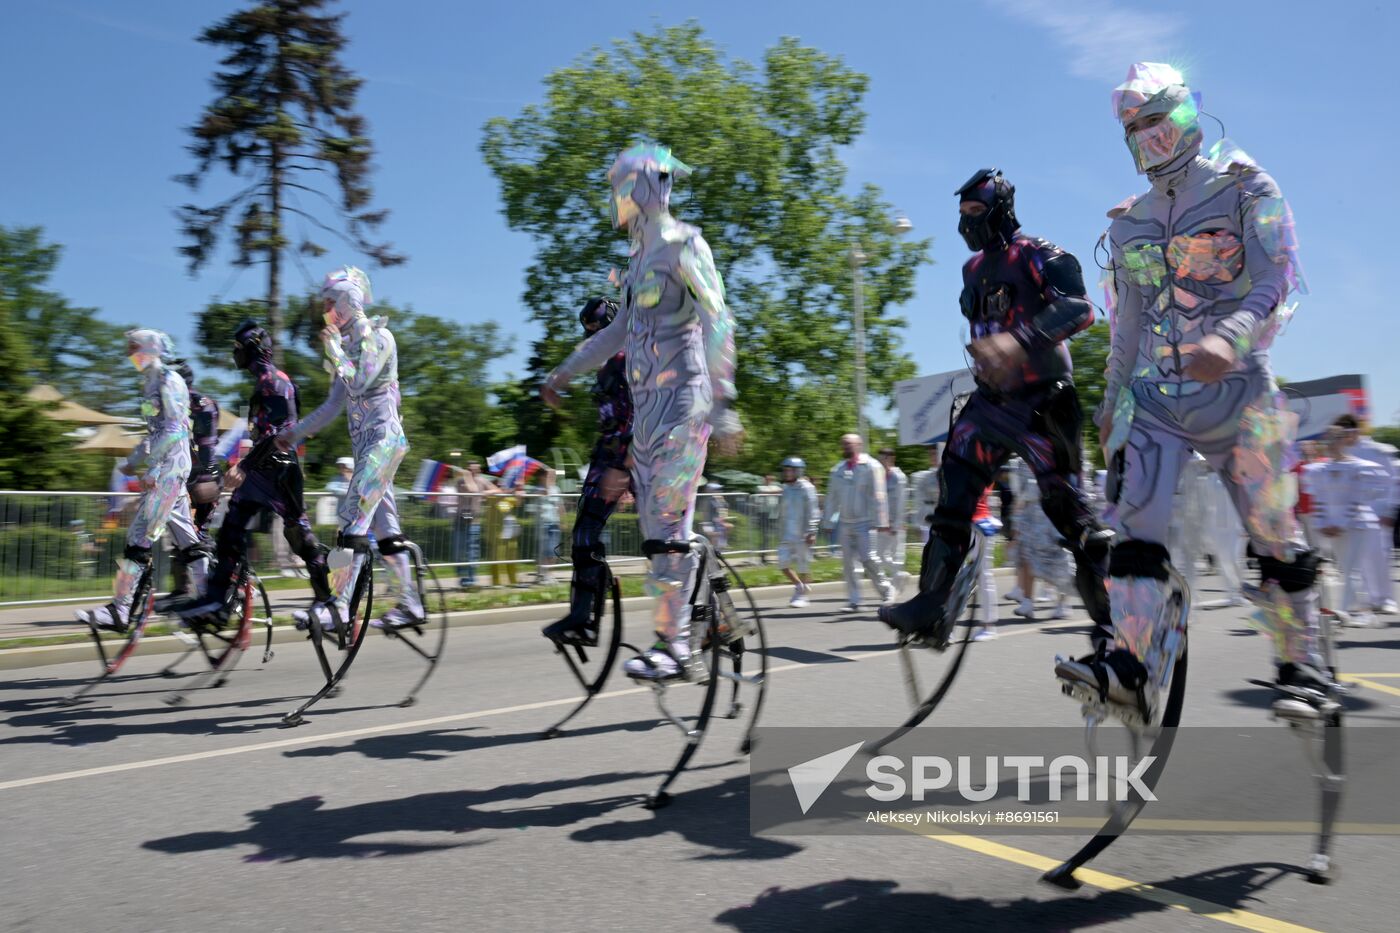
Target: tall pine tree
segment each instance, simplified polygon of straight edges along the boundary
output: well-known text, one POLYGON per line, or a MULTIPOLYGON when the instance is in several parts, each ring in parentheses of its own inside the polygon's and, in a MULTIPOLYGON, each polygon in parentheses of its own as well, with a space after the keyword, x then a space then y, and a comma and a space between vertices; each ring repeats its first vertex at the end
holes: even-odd
POLYGON ((189 243, 179 249, 195 272, 215 258, 220 231, 228 224, 235 249, 233 264, 242 267, 265 262, 268 272, 265 300, 270 334, 282 335, 282 258, 288 248, 309 256, 322 256, 327 250, 304 233, 294 247, 288 231, 292 218, 338 238, 382 267, 405 261, 389 244, 371 240, 389 212, 369 209, 372 193, 368 181, 373 153, 366 122, 354 109, 361 82, 339 60, 347 42, 342 30, 343 16, 323 12, 330 0, 264 0, 205 29, 199 40, 226 51, 213 81, 217 96, 190 131, 194 141, 188 148, 198 163, 194 171, 177 179, 195 191, 218 163, 240 181, 239 191, 209 207, 186 204, 176 212, 189 243), (332 222, 324 221, 312 207, 334 214, 332 222), (324 190, 333 178, 333 193, 324 190))

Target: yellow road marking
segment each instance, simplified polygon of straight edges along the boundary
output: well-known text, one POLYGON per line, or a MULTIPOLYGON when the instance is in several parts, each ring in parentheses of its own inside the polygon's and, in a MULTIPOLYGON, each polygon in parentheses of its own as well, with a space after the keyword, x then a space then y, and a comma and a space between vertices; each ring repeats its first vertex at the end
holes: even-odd
MULTIPOLYGON (((1319 933, 1319 931, 1238 908, 1234 908, 1087 868, 1080 868, 1075 875, 1081 882, 1109 892, 1126 894, 1210 919, 1260 933, 1319 933)), ((1043 872, 1061 865, 1059 860, 978 837, 955 833, 921 834, 926 838, 1043 872)))
POLYGON ((1360 685, 1372 690, 1400 697, 1400 688, 1386 684, 1378 683, 1371 679, 1378 675, 1354 675, 1342 674, 1342 680, 1346 682, 1360 685))

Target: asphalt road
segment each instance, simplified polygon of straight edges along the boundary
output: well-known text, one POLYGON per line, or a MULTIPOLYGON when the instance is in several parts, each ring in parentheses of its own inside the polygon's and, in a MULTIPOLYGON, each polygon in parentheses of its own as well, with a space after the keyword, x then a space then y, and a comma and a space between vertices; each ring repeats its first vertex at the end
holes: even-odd
MULTIPOLYGON (((170 657, 135 657, 121 677, 75 708, 57 701, 96 669, 91 662, 0 672, 0 930, 344 930, 1060 930, 1395 930, 1400 909, 1397 837, 1352 836, 1338 842, 1339 879, 1327 888, 1306 884, 1300 872, 1312 840, 1291 836, 1127 836, 1106 852, 1083 891, 1071 894, 1036 883, 1041 870, 1073 851, 1087 835, 929 838, 921 835, 757 837, 748 833, 747 760, 736 753, 741 724, 717 720, 669 808, 652 813, 639 805, 680 749, 680 733, 659 719, 652 696, 621 677, 558 739, 537 736, 572 705, 572 684, 531 621, 451 630, 448 657, 414 708, 396 706, 420 665, 404 648, 373 634, 340 696, 324 701, 298 729, 278 729, 279 716, 315 688, 319 676, 309 646, 286 643, 266 666, 250 655, 225 688, 199 691, 178 710, 160 702, 170 683, 155 674, 170 657)), ((891 726, 906 712, 897 656, 874 615, 839 616, 840 595, 829 590, 807 610, 788 609, 781 596, 766 598, 773 670, 764 724, 891 726)), ((942 724, 1077 725, 1078 711, 1048 675, 1053 654, 1081 651, 1083 622, 1016 622, 995 641, 974 645, 961 679, 936 719, 942 724)), ((1243 610, 1217 610, 1193 618, 1190 690, 1184 724, 1266 724, 1269 695, 1243 681, 1268 674, 1266 642, 1245 627, 1243 610)), ((1342 668, 1372 676, 1350 700, 1352 729, 1400 723, 1400 619, 1384 627, 1343 633, 1342 668)), ((693 704, 697 688, 675 690, 678 708, 693 704)), ((640 642, 645 624, 637 619, 628 632, 640 642)))

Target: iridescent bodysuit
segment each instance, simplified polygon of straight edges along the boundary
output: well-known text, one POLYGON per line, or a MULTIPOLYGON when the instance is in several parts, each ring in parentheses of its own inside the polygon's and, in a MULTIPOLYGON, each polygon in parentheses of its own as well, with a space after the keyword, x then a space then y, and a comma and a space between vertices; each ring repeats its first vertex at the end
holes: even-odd
MULTIPOLYGON (((400 594, 399 606, 421 620, 422 610, 397 512, 392 480, 409 447, 401 422, 396 343, 383 318, 368 319, 363 306, 373 300, 368 279, 362 271, 349 266, 328 275, 321 294, 336 307, 326 315, 339 329, 339 339, 325 342, 326 368, 333 376, 327 400, 295 426, 288 439, 295 445, 325 429, 343 410, 347 417, 355 466, 339 510, 340 535, 343 546, 353 547, 373 531, 382 557, 395 578, 393 585, 400 594)), ((333 572, 336 599, 343 605, 350 599, 349 587, 366 553, 358 550, 353 560, 333 572)))
MULTIPOLYGON (((580 345, 551 375, 550 383, 562 384, 575 375, 594 371, 620 350, 626 354, 628 384, 633 398, 632 474, 642 537, 649 541, 685 544, 691 538, 696 493, 712 430, 721 436, 739 432, 739 421, 729 407, 736 394, 734 324, 709 247, 697 228, 671 218, 665 206, 670 174, 687 171, 663 149, 639 146, 620 157, 612 172, 615 192, 626 189, 619 197, 637 197, 626 222, 631 236, 630 261, 622 282, 622 307, 614 322, 580 345), (626 187, 629 175, 636 175, 636 189, 626 187)), ((654 627, 675 653, 684 653, 690 613, 688 598, 694 587, 699 557, 693 552, 669 551, 652 555, 647 590, 656 600, 654 627)))

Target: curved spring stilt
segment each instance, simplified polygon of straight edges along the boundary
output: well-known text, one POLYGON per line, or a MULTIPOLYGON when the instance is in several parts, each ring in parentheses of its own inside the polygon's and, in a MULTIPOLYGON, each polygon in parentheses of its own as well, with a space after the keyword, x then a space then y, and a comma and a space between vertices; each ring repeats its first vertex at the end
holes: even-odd
POLYGON ((399 707, 411 707, 416 701, 417 695, 435 670, 444 652, 447 633, 447 612, 444 592, 435 574, 427 563, 420 548, 414 542, 406 542, 414 567, 415 581, 423 604, 425 617, 423 625, 408 626, 403 629, 383 628, 385 634, 401 643, 418 655, 427 663, 427 668, 417 682, 399 703, 399 707), (435 646, 430 653, 407 637, 407 632, 412 630, 419 639, 425 635, 424 625, 429 624, 434 613, 437 617, 438 633, 435 646), (432 579, 432 599, 425 584, 426 579, 432 579), (435 613, 429 611, 430 603, 436 603, 435 613))
POLYGON ((175 667, 195 650, 200 651, 207 663, 207 669, 196 673, 191 680, 165 697, 165 703, 174 706, 183 704, 191 691, 208 686, 215 688, 223 685, 245 651, 251 647, 255 631, 261 625, 267 633, 263 655, 264 664, 271 659, 272 617, 270 602, 261 581, 245 563, 240 570, 234 590, 234 607, 240 619, 233 632, 224 632, 192 624, 193 634, 184 636, 196 640, 194 645, 161 672, 165 675, 174 674, 175 667))
POLYGON ((326 652, 326 643, 330 638, 313 614, 308 623, 309 639, 312 643, 326 681, 315 694, 281 719, 280 727, 293 727, 305 723, 304 713, 323 698, 337 694, 341 683, 358 654, 368 630, 373 601, 373 562, 365 559, 354 582, 348 608, 348 618, 342 620, 337 602, 332 602, 330 608, 335 624, 333 645, 344 653, 338 668, 332 666, 326 652), (363 614, 358 609, 363 600, 363 614))
POLYGON ((129 611, 128 627, 121 647, 109 652, 108 643, 102 637, 102 631, 91 623, 87 623, 89 633, 95 644, 102 670, 100 675, 82 686, 64 699, 65 706, 74 704, 98 686, 116 674, 134 653, 143 636, 152 614, 154 599, 153 579, 151 565, 148 564, 138 579, 129 611))
POLYGON ((690 725, 671 712, 665 701, 669 683, 663 680, 650 681, 659 708, 667 720, 686 736, 686 742, 676 762, 644 804, 647 809, 660 809, 671 801, 668 789, 697 752, 711 720, 721 680, 726 679, 735 685, 730 708, 730 716, 736 719, 743 707, 737 700, 738 687, 745 685, 757 686, 758 693, 741 748, 745 754, 752 745, 752 734, 762 707, 767 683, 767 641, 756 602, 733 569, 702 536, 695 535, 688 545, 700 555, 696 587, 691 599, 691 655, 705 658, 704 678, 700 683, 705 691, 698 714, 690 725), (751 636, 757 637, 760 657, 760 671, 755 675, 743 675, 742 660, 747 648, 744 640, 751 636), (729 580, 725 574, 734 577, 745 592, 752 620, 745 622, 729 596, 729 580), (713 573, 716 566, 723 569, 724 574, 713 573))
MULTIPOLYGON (((1142 739, 1152 737, 1149 753, 1155 759, 1143 774, 1142 783, 1150 792, 1155 788, 1165 770, 1183 710, 1187 675, 1188 650, 1187 631, 1191 602, 1190 587, 1174 568, 1168 568, 1174 592, 1164 608, 1164 618, 1160 620, 1170 649, 1161 677, 1168 689, 1159 720, 1155 725, 1135 718, 1122 709, 1096 700, 1085 703, 1085 718, 1096 724, 1111 716, 1122 719, 1133 733, 1134 751, 1139 750, 1142 739)), ((1069 859, 1044 874, 1040 880, 1072 891, 1082 885, 1073 873, 1099 854, 1124 833, 1145 807, 1146 799, 1134 789, 1127 800, 1115 806, 1103 828, 1069 859)), ((1086 730, 1091 740, 1093 729, 1091 724, 1086 730)))
POLYGON ((609 569, 604 568, 603 590, 597 594, 593 608, 594 618, 600 632, 607 610, 607 599, 612 598, 612 624, 605 651, 605 655, 594 676, 590 677, 585 668, 589 661, 584 646, 554 643, 555 650, 563 659, 570 672, 584 692, 584 696, 566 715, 541 733, 541 738, 554 738, 562 734, 563 727, 585 709, 603 689, 615 665, 617 656, 622 646, 622 598, 620 585, 609 569))
MULTIPOLYGON (((732 680, 730 707, 725 718, 737 719, 744 707, 739 699, 741 686, 755 686, 757 691, 739 750, 740 754, 750 754, 753 743, 753 732, 757 725, 766 696, 768 680, 768 645, 761 612, 749 588, 738 573, 720 553, 716 552, 715 557, 743 592, 749 617, 748 633, 724 645, 722 651, 730 659, 732 672, 723 674, 732 680), (744 675, 743 660, 748 651, 748 637, 756 638, 759 669, 756 675, 744 675)), ((731 624, 742 624, 737 618, 731 624)))
POLYGON ((953 632, 958 624, 964 626, 964 633, 947 664, 931 683, 926 686, 919 674, 919 658, 929 651, 945 657, 949 646, 921 638, 902 638, 898 645, 905 682, 913 712, 901 725, 869 747, 868 752, 873 755, 921 724, 937 709, 949 692, 960 671, 971 643, 979 600, 977 587, 986 537, 973 529, 972 545, 959 568, 945 610, 945 618, 955 619, 953 632), (961 619, 965 611, 968 615, 967 620, 961 619))

